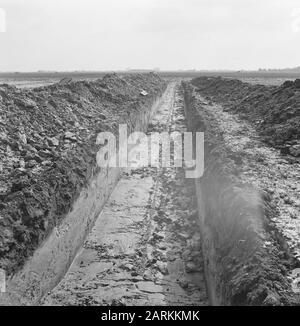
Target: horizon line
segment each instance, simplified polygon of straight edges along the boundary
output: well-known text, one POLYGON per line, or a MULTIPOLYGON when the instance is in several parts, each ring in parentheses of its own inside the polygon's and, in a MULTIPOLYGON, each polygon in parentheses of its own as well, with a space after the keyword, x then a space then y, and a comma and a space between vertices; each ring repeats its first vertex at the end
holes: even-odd
POLYGON ((154 72, 158 73, 171 72, 188 72, 192 73, 205 72, 229 72, 233 73, 244 72, 278 72, 291 71, 295 70, 296 72, 300 72, 300 66, 296 67, 290 68, 269 68, 247 69, 161 69, 157 68, 151 69, 143 68, 121 69, 94 70, 46 70, 40 69, 42 70, 28 71, 0 71, 0 74, 9 74, 40 73, 102 73, 125 72, 154 72))

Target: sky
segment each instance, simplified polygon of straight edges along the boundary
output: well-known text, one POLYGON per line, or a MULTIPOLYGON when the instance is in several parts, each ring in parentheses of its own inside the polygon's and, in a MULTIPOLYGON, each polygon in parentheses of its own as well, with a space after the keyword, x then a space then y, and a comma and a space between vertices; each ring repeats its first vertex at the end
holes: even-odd
POLYGON ((267 68, 280 68, 300 66, 300 0, 295 0, 0 0, 0 71, 26 71, 49 70, 57 71, 94 70, 152 69, 157 67, 163 70, 192 69, 228 69, 233 70, 267 68))

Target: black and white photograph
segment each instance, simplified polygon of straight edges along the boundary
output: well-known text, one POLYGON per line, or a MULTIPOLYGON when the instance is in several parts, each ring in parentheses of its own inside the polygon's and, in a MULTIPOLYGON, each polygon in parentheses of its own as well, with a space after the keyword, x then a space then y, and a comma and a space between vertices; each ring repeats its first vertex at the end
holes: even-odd
MULTIPOLYGON (((200 321, 210 307, 300 307, 300 0, 0 0, 0 315, 3 307, 74 307, 77 313, 90 306, 96 314, 96 322, 119 321, 129 324, 146 321, 200 321)), ((209 312, 214 317, 219 313, 209 312)))

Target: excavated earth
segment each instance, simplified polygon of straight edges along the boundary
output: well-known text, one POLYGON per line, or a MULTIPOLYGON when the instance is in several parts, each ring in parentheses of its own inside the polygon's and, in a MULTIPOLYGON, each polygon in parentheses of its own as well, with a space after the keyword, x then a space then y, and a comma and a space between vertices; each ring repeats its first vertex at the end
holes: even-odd
POLYGON ((67 82, 26 91, 5 85, 0 86, 0 174, 0 249, 1 267, 9 274, 17 270, 64 216, 71 208, 82 187, 89 181, 96 168, 96 154, 99 149, 96 145, 96 137, 102 131, 117 131, 119 123, 128 121, 128 115, 134 115, 150 99, 141 97, 140 91, 144 89, 152 96, 156 94, 162 89, 164 82, 154 75, 120 78, 115 75, 109 75, 95 82, 67 82))
POLYGON ((140 131, 157 132, 186 130, 183 95, 178 81, 167 83, 154 74, 121 77, 116 75, 109 75, 95 82, 75 82, 68 80, 49 86, 25 91, 6 85, 1 86, 1 191, 0 268, 6 272, 7 289, 5 293, 0 295, 0 304, 14 305, 208 305, 203 263, 195 186, 193 182, 185 179, 184 169, 170 168, 145 168, 139 169, 99 168, 95 162, 100 146, 96 144, 97 135, 104 130, 118 135, 119 124, 129 124, 128 132, 140 131))
POLYGON ((103 131, 110 131, 117 135, 120 122, 127 124, 129 131, 145 129, 151 114, 151 109, 166 87, 165 81, 153 74, 121 76, 109 75, 94 82, 65 80, 53 85, 29 90, 22 90, 6 85, 0 85, 0 268, 5 271, 7 280, 11 280, 22 301, 34 300, 41 296, 43 292, 53 285, 72 261, 77 250, 98 215, 118 176, 118 171, 113 171, 113 175, 101 170, 96 163, 96 155, 100 147, 96 142, 97 135, 103 131), (39 248, 47 248, 43 251, 35 251, 39 248), (96 183, 96 191, 91 189, 96 183), (58 260, 60 252, 64 255, 58 260))
MULTIPOLYGON (((200 233, 194 182, 186 179, 182 168, 148 168, 132 169, 125 172, 104 208, 88 238, 67 273, 58 286, 43 299, 43 305, 160 305, 191 306, 208 305, 204 275, 200 233)), ((186 128, 184 114, 183 95, 179 88, 179 82, 172 82, 163 96, 163 100, 149 126, 148 132, 176 131, 185 132, 186 128)))
MULTIPOLYGON (((201 77, 188 82, 170 81, 166 82, 154 74, 120 76, 110 75, 92 82, 65 80, 53 85, 29 90, 22 90, 6 85, 0 85, 0 269, 6 272, 8 293, 0 294, 0 304, 23 305, 255 305, 300 305, 300 210, 299 113, 300 95, 299 80, 278 86, 254 85, 231 79, 201 77), (185 168, 163 167, 126 168, 99 168, 96 163, 97 153, 102 146, 96 144, 97 135, 104 130, 118 135, 119 124, 127 124, 129 132, 193 131, 205 133, 205 174, 199 179, 186 179, 185 168)), ((129 150, 139 153, 139 143, 129 150)))
POLYGON ((300 162, 300 78, 294 81, 287 81, 279 86, 267 86, 263 85, 246 83, 238 80, 231 79, 203 77, 192 80, 192 84, 196 86, 201 95, 211 101, 222 104, 224 110, 227 112, 237 113, 241 118, 251 122, 262 138, 267 144, 272 146, 281 150, 282 154, 287 154, 291 156, 289 160, 300 162))
POLYGON ((299 140, 299 81, 289 82, 279 87, 268 87, 261 85, 252 85, 233 80, 218 78, 199 78, 185 84, 186 113, 190 130, 205 132, 205 172, 201 180, 196 182, 199 212, 206 274, 210 298, 213 304, 230 305, 299 305, 300 281, 300 166, 297 152, 299 140), (283 147, 289 150, 283 151, 283 147))

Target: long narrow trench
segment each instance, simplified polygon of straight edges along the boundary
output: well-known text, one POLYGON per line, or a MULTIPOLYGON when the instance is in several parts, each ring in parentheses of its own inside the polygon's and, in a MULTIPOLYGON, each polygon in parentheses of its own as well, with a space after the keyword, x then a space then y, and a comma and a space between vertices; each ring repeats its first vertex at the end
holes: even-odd
MULTIPOLYGON (((61 282, 41 302, 45 305, 208 305, 205 283, 194 184, 192 180, 185 179, 184 169, 178 168, 158 168, 148 167, 126 171, 119 182, 96 222, 84 245, 61 282)), ((185 131, 184 105, 179 82, 171 82, 163 96, 162 103, 150 124, 148 132, 177 131, 185 131)))

